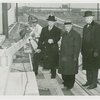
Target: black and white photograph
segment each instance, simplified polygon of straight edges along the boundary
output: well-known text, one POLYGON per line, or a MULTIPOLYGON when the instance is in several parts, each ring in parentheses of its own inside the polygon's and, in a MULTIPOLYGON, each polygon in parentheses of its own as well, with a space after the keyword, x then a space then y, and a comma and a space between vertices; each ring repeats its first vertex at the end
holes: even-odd
POLYGON ((32 2, 15 2, 0 2, 0 95, 5 96, 36 96, 94 96, 100 96, 100 38, 100 2, 88 3, 83 3, 67 2, 69 1, 63 2, 51 2, 53 3, 45 2, 40 2, 42 1, 36 3, 32 2))

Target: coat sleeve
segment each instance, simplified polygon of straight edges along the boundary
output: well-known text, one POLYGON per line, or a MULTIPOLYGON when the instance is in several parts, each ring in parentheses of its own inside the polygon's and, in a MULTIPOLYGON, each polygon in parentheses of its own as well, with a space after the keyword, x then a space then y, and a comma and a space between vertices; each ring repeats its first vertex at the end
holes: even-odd
POLYGON ((26 33, 26 30, 24 28, 20 30, 19 34, 21 38, 22 39, 23 39, 26 33))
POLYGON ((44 29, 42 29, 38 43, 38 49, 42 49, 43 44, 44 40, 44 29))
POLYGON ((78 33, 76 37, 75 35, 74 44, 74 58, 78 59, 76 58, 78 58, 81 47, 81 38, 79 34, 78 33))
POLYGON ((83 56, 84 49, 83 51, 84 47, 84 34, 85 32, 84 31, 86 26, 84 26, 83 31, 82 37, 81 41, 82 39, 81 44, 81 53, 83 56))
POLYGON ((100 25, 98 24, 97 24, 94 35, 94 52, 100 53, 100 25))

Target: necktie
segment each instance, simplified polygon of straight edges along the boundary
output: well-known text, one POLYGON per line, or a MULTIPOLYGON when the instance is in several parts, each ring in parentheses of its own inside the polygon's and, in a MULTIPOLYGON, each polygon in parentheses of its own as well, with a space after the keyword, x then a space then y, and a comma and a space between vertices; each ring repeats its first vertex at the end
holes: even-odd
POLYGON ((90 25, 92 24, 87 24, 87 29, 90 25))
POLYGON ((87 28, 90 26, 88 23, 87 28))

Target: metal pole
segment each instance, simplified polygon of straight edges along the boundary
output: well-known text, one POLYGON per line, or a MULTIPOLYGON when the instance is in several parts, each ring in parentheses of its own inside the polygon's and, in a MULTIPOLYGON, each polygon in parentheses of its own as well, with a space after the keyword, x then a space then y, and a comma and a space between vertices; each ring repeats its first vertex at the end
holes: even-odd
POLYGON ((99 3, 97 3, 97 21, 99 21, 99 3))
POLYGON ((3 27, 3 34, 7 36, 6 37, 7 39, 9 37, 8 30, 8 14, 7 3, 2 3, 2 15, 3 27))
POLYGON ((15 11, 16 22, 18 22, 18 3, 16 3, 16 13, 15 11))
POLYGON ((70 11, 70 2, 69 4, 69 13, 70 11))

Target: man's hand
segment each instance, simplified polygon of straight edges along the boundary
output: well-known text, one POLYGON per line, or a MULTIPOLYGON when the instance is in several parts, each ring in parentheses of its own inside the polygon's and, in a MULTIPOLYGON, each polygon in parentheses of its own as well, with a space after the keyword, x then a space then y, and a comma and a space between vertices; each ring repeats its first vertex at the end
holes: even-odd
POLYGON ((54 43, 53 39, 48 39, 48 43, 50 44, 54 43))
POLYGON ((36 53, 40 53, 41 51, 41 49, 37 49, 36 52, 36 53))
POLYGON ((99 54, 96 52, 94 52, 94 57, 97 57, 99 54))

